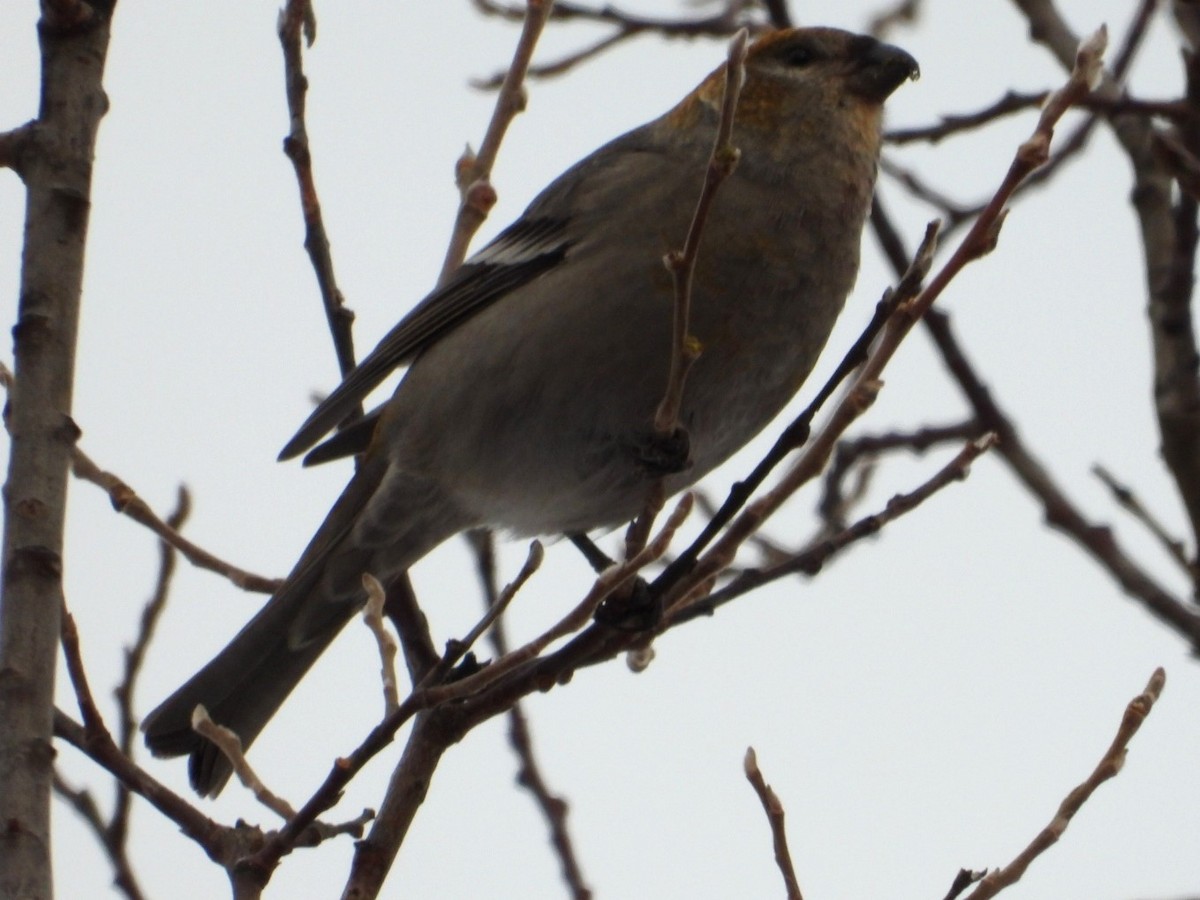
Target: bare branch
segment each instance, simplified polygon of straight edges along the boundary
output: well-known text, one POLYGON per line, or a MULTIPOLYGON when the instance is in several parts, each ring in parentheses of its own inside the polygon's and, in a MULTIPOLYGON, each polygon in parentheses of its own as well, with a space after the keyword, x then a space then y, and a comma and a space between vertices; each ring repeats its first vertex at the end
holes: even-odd
POLYGON ((147 774, 120 751, 104 724, 88 683, 82 658, 77 628, 72 617, 64 612, 62 620, 61 638, 66 668, 85 724, 80 725, 56 709, 54 724, 55 735, 74 745, 179 826, 184 833, 195 840, 215 859, 219 859, 225 842, 221 826, 202 814, 186 800, 168 789, 147 774))
POLYGON ((731 488, 728 496, 698 536, 654 581, 652 590, 662 593, 669 591, 694 569, 701 553, 745 505, 754 492, 785 458, 808 441, 812 420, 843 383, 854 374, 865 361, 871 348, 900 303, 907 301, 917 294, 929 269, 936 246, 937 226, 931 225, 917 253, 903 274, 895 290, 888 290, 877 304, 872 318, 829 378, 806 408, 785 429, 768 452, 747 477, 735 483, 731 488))
POLYGON ((443 282, 460 266, 466 255, 471 240, 495 202, 495 193, 490 183, 491 172, 503 138, 514 117, 526 107, 526 96, 523 84, 537 41, 554 6, 554 0, 527 0, 522 31, 510 65, 498 95, 492 116, 477 154, 466 153, 456 167, 456 177, 462 201, 455 222, 439 280, 443 282))
MULTIPOLYGON (((1184 203, 1173 209, 1170 178, 1154 150, 1151 121, 1138 116, 1117 116, 1109 120, 1114 134, 1131 161, 1136 179, 1132 195, 1142 237, 1155 359, 1154 397, 1162 441, 1162 454, 1172 474, 1189 516, 1195 545, 1200 546, 1200 378, 1194 363, 1199 354, 1188 304, 1191 294, 1191 262, 1194 258, 1195 206, 1189 217, 1184 203)), ((1015 6, 1027 17, 1033 39, 1044 45, 1064 66, 1069 64, 1076 38, 1051 0, 1013 0, 1015 6)), ((1189 101, 1195 108, 1200 101, 1200 88, 1193 63, 1188 63, 1189 101)), ((1117 97, 1121 92, 1114 78, 1105 78, 1096 92, 1103 96, 1117 97)), ((1142 0, 1135 21, 1136 27, 1150 1, 1142 0)), ((1140 41, 1140 32, 1134 26, 1130 35, 1140 41)))
POLYGON ((98 131, 109 104, 102 81, 110 36, 111 3, 91 5, 73 0, 43 0, 37 33, 41 66, 37 123, 8 134, 4 156, 18 160, 25 193, 23 241, 15 323, 12 328, 15 378, 5 410, 5 424, 13 436, 4 488, 3 570, 0 585, 0 820, 4 823, 4 880, 27 896, 51 897, 52 708, 63 599, 64 534, 70 458, 80 431, 71 419, 78 331, 98 131))
POLYGON ((192 714, 192 729, 216 746, 229 761, 242 784, 251 791, 257 800, 286 821, 295 817, 295 810, 287 801, 270 791, 250 765, 244 754, 241 738, 231 729, 214 722, 203 705, 197 705, 192 714))
MULTIPOLYGON (((531 64, 527 72, 527 77, 531 79, 551 78, 567 73, 572 69, 610 50, 640 33, 638 29, 623 27, 579 49, 548 63, 542 64, 531 64)), ((471 81, 472 86, 481 90, 496 90, 503 85, 506 72, 500 71, 487 78, 478 78, 471 81)))
POLYGON ((85 788, 75 788, 67 783, 56 768, 53 784, 55 794, 69 804, 84 822, 102 847, 113 869, 113 885, 130 900, 141 900, 144 896, 126 851, 124 832, 118 835, 104 818, 91 793, 85 788))
POLYGON ((1099 464, 1095 464, 1092 469, 1093 473, 1111 492, 1115 501, 1149 531, 1166 551, 1171 558, 1175 560, 1189 577, 1193 577, 1193 570, 1188 561, 1183 542, 1171 535, 1162 524, 1141 502, 1131 489, 1117 480, 1106 468, 1099 464))
POLYGON ((945 900, 955 900, 967 889, 979 881, 987 874, 986 871, 977 871, 966 869, 960 869, 951 885, 944 899, 945 900))
MULTIPOLYGON (((317 191, 306 121, 306 100, 308 81, 303 69, 302 34, 310 47, 315 39, 316 22, 311 0, 287 0, 278 20, 278 36, 283 50, 286 96, 290 120, 290 130, 283 143, 284 152, 292 163, 298 185, 305 228, 304 244, 315 273, 340 372, 344 377, 355 367, 352 325, 355 315, 346 307, 344 297, 337 284, 330 244, 317 191)), ((361 406, 351 418, 357 418, 362 413, 361 406)))
POLYGON ((75 476, 99 486, 108 493, 114 510, 143 525, 162 540, 178 551, 195 566, 221 575, 243 590, 264 593, 273 593, 283 582, 249 572, 223 560, 204 550, 185 538, 175 529, 159 518, 131 487, 114 474, 101 469, 77 446, 73 453, 73 471, 75 476))
POLYGON ((921 12, 923 0, 896 0, 894 5, 873 16, 867 26, 867 32, 878 39, 886 40, 890 32, 902 25, 910 26, 916 22, 921 12))
MULTIPOLYGON (((897 145, 915 142, 938 143, 945 138, 976 129, 1004 117, 1040 107, 1049 95, 1049 91, 1026 93, 1008 91, 996 102, 980 110, 968 113, 944 115, 936 125, 894 130, 885 134, 885 141, 897 145)), ((1124 96, 1114 98, 1105 96, 1089 95, 1075 104, 1080 108, 1108 115, 1138 115, 1159 117, 1175 121, 1187 121, 1195 114, 1185 103, 1169 100, 1141 100, 1124 96)))
MULTIPOLYGON (((565 799, 552 791, 542 772, 534 749, 532 733, 520 702, 515 700, 508 712, 508 740, 518 760, 517 783, 528 790, 546 822, 550 835, 550 842, 559 861, 562 878, 573 900, 590 900, 593 894, 586 884, 567 824, 569 806, 565 799)), ((496 605, 500 597, 495 575, 494 539, 490 531, 478 530, 469 533, 486 602, 489 607, 496 605)), ((506 656, 510 649, 506 633, 504 616, 498 616, 488 632, 488 637, 498 657, 506 656)))
POLYGON ((386 593, 382 584, 371 574, 363 573, 362 582, 367 595, 367 601, 363 610, 363 618, 366 625, 376 640, 381 662, 381 678, 383 689, 385 708, 384 712, 385 716, 395 711, 399 704, 397 679, 395 663, 398 647, 397 642, 387 630, 384 621, 383 612, 386 600, 386 593))
MULTIPOLYGON (((995 432, 1001 437, 998 450, 1014 474, 1042 504, 1047 523, 1068 535, 1120 584, 1123 589, 1153 615, 1186 639, 1193 648, 1200 650, 1200 618, 1187 605, 1164 588, 1126 554, 1108 527, 1090 523, 1024 443, 1007 412, 1001 407, 969 360, 955 336, 948 315, 932 309, 924 318, 924 322, 947 367, 984 428, 995 432)), ((899 273, 907 264, 907 253, 899 235, 877 196, 872 212, 872 224, 893 269, 899 273)))
POLYGON ((921 453, 950 442, 961 442, 978 436, 982 430, 978 422, 972 419, 963 422, 944 426, 928 426, 909 432, 893 432, 871 435, 862 435, 841 441, 837 445, 832 463, 826 474, 822 496, 817 508, 827 526, 840 530, 844 526, 851 504, 862 497, 863 486, 858 484, 848 497, 842 485, 852 470, 867 473, 874 460, 881 455, 899 450, 921 453))
MULTIPOLYGON (((754 31, 767 27, 760 19, 754 17, 755 7, 753 0, 727 0, 715 15, 685 19, 649 17, 626 11, 610 4, 591 7, 564 0, 558 0, 549 18, 557 22, 582 21, 613 25, 619 30, 634 33, 650 32, 667 37, 727 37, 744 27, 754 31)), ((482 14, 498 16, 514 22, 522 20, 525 14, 524 8, 518 5, 506 5, 493 0, 471 0, 482 14)), ((792 27, 783 0, 769 0, 766 4, 773 28, 792 27)))
POLYGON ((441 682, 450 671, 478 640, 500 617, 527 581, 540 567, 544 559, 544 550, 542 544, 536 540, 531 543, 526 560, 516 578, 501 590, 494 603, 490 604, 484 615, 475 625, 465 638, 448 642, 447 650, 438 666, 425 678, 424 683, 435 684, 441 682))
POLYGON ((1009 115, 1040 107, 1048 95, 1048 91, 1022 93, 1010 90, 992 104, 974 112, 943 115, 938 123, 934 125, 888 131, 884 137, 885 141, 896 145, 920 141, 936 144, 945 138, 969 130, 973 130, 1009 115))
POLYGON ((1053 819, 1013 861, 1001 869, 989 872, 980 882, 966 900, 987 900, 1019 880, 1033 861, 1058 841, 1075 815, 1101 784, 1117 775, 1123 767, 1129 743, 1143 723, 1161 694, 1166 678, 1164 670, 1158 667, 1151 677, 1144 691, 1128 704, 1116 736, 1096 767, 1086 780, 1071 791, 1062 802, 1053 819))
POLYGON ((980 214, 984 208, 982 204, 965 205, 948 197, 940 190, 931 186, 920 176, 913 171, 899 165, 886 156, 880 159, 880 171, 894 180, 907 190, 910 195, 936 209, 944 221, 946 232, 957 228, 980 214))
POLYGON ((484 670, 449 684, 424 686, 418 691, 424 706, 437 705, 476 693, 489 683, 497 681, 504 675, 533 660, 551 644, 585 626, 602 602, 615 591, 636 576, 638 572, 661 557, 690 512, 693 504, 692 495, 686 492, 679 498, 673 511, 658 533, 638 555, 600 574, 586 596, 566 615, 541 635, 496 661, 484 670))
POLYGON ((386 587, 386 600, 384 610, 399 635, 411 683, 415 684, 421 681, 429 670, 435 666, 440 658, 435 648, 426 617, 419 607, 409 575, 405 572, 392 579, 386 587))
POLYGON ((1117 83, 1122 82, 1144 41, 1147 29, 1159 4, 1159 0, 1141 0, 1119 48, 1114 55, 1111 70, 1112 77, 1117 83))
MULTIPOLYGON (((727 37, 744 28, 755 34, 769 27, 782 28, 792 27, 784 0, 768 0, 764 3, 770 24, 763 22, 756 4, 750 0, 726 0, 722 9, 714 15, 682 19, 666 19, 642 16, 617 9, 610 5, 591 8, 560 2, 556 4, 550 20, 567 21, 572 19, 598 22, 615 26, 612 31, 592 43, 546 64, 531 65, 526 74, 531 78, 546 78, 560 75, 639 35, 650 33, 666 37, 727 37)), ((474 0, 476 7, 486 14, 497 15, 513 20, 521 20, 524 11, 514 6, 504 6, 491 0, 474 0)), ((491 90, 502 86, 505 73, 501 72, 484 79, 476 79, 471 83, 480 89, 491 90)))
POLYGON ((776 863, 784 879, 788 900, 803 900, 788 847, 785 826, 785 814, 783 806, 777 795, 766 782, 758 766, 754 747, 748 747, 744 759, 744 770, 746 777, 756 792, 762 805, 772 832, 776 863))
POLYGON ((674 285, 672 340, 669 375, 665 394, 656 411, 654 425, 659 436, 670 437, 680 429, 679 417, 686 378, 690 368, 701 351, 696 340, 689 332, 692 283, 702 235, 713 202, 720 185, 734 172, 741 154, 731 141, 739 96, 745 80, 745 62, 749 36, 744 28, 734 37, 728 49, 720 117, 703 184, 682 250, 668 253, 664 262, 672 276, 674 285))
POLYGON ((1001 436, 998 450, 1016 476, 1042 504, 1047 524, 1062 531, 1071 537, 1103 567, 1125 591, 1153 615, 1187 640, 1193 648, 1200 650, 1200 616, 1163 587, 1127 555, 1108 526, 1090 523, 1025 444, 1008 416, 995 400, 963 352, 951 328, 949 317, 937 310, 925 317, 925 323, 949 370, 983 425, 1001 436))
POLYGON ((929 479, 911 492, 895 495, 880 512, 862 518, 838 533, 804 550, 763 569, 749 569, 734 578, 725 586, 683 608, 670 619, 672 624, 689 620, 698 616, 711 614, 716 608, 765 584, 796 573, 816 575, 829 559, 852 544, 877 533, 887 524, 912 511, 945 487, 962 480, 968 475, 970 466, 981 454, 996 446, 996 436, 990 433, 977 440, 968 442, 956 456, 929 479))
MULTIPOLYGON (((1177 135, 1165 131, 1153 134, 1154 150, 1160 163, 1170 175, 1193 200, 1200 200, 1200 160, 1188 149, 1177 135)), ((1180 268, 1190 274, 1190 267, 1186 265, 1187 260, 1181 260, 1180 268)))
MULTIPOLYGON (((154 636, 158 620, 166 604, 175 567, 176 551, 167 542, 159 541, 160 557, 159 570, 152 596, 143 609, 137 635, 133 644, 125 649, 123 677, 114 691, 119 713, 118 732, 118 745, 121 752, 132 759, 137 731, 137 718, 134 706, 134 693, 145 655, 154 636)), ((107 828, 109 839, 114 845, 123 846, 127 836, 131 794, 128 787, 117 780, 113 814, 107 828)), ((168 517, 166 525, 177 532, 182 526, 190 510, 190 499, 186 488, 179 487, 176 509, 168 517)))
MULTIPOLYGON (((350 758, 340 760, 319 791, 272 845, 259 856, 268 866, 279 852, 286 852, 289 827, 335 802, 341 786, 390 740, 404 720, 426 709, 430 713, 417 717, 400 763, 392 775, 379 815, 366 839, 356 846, 354 864, 343 895, 350 897, 375 896, 422 802, 441 754, 473 724, 454 701, 470 697, 494 685, 518 668, 532 661, 551 643, 584 626, 605 597, 663 553, 690 508, 690 495, 685 495, 657 538, 636 558, 601 575, 590 593, 572 612, 544 634, 479 671, 448 683, 440 683, 450 671, 448 667, 490 623, 490 615, 461 644, 451 643, 442 661, 392 715, 386 718, 350 758)), ((522 573, 502 594, 493 608, 499 610, 508 602, 504 593, 513 594, 538 565, 541 547, 535 543, 522 573)), ((506 698, 480 718, 510 707, 514 698, 506 698)))
POLYGON ((767 10, 771 26, 778 29, 790 28, 795 26, 787 5, 787 0, 762 0, 764 6, 767 10))

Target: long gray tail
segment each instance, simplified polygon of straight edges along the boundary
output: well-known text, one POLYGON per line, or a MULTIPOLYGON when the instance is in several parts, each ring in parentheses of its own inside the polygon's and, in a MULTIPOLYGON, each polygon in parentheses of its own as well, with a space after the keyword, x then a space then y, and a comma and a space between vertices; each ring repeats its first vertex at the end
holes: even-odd
POLYGON ((301 642, 296 641, 295 619, 302 606, 310 602, 311 584, 286 584, 214 659, 147 716, 142 723, 146 744, 155 756, 189 755, 189 778, 195 790, 203 796, 217 796, 233 771, 229 762, 215 746, 192 730, 191 717, 197 704, 203 704, 214 721, 235 731, 247 748, 357 609, 354 603, 327 603, 325 620, 301 642))
POLYGON ((146 717, 142 724, 146 744, 155 756, 189 755, 190 782, 201 795, 216 796, 231 775, 231 766, 213 744, 192 731, 191 718, 197 704, 203 704, 215 722, 233 729, 247 748, 365 599, 357 580, 368 567, 369 554, 345 544, 358 515, 373 494, 386 468, 386 460, 364 463, 347 486, 281 588, 216 657, 146 717))

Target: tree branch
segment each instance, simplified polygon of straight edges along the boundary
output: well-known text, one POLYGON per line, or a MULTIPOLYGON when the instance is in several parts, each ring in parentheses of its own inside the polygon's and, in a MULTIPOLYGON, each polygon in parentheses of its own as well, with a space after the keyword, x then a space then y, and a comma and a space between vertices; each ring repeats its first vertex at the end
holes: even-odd
POLYGON ((465 258, 472 238, 486 218, 496 199, 495 191, 490 182, 490 175, 502 141, 512 120, 527 106, 523 83, 538 39, 554 7, 554 0, 527 0, 522 31, 496 101, 493 114, 477 153, 466 152, 456 166, 456 181, 460 191, 461 201, 439 280, 443 282, 459 267, 465 258))
MULTIPOLYGON (((329 239, 325 226, 317 191, 306 121, 306 98, 308 82, 303 69, 302 34, 311 48, 316 36, 316 22, 311 0, 288 0, 279 17, 278 36, 283 50, 286 94, 291 126, 283 145, 284 152, 292 163, 297 181, 305 227, 304 245, 314 269, 340 372, 344 377, 355 367, 355 358, 352 327, 354 313, 346 307, 344 297, 337 284, 329 239)), ((351 418, 356 418, 362 414, 361 406, 351 418)))
POLYGON ((69 462, 79 432, 71 419, 75 358, 96 138, 108 101, 101 84, 110 35, 111 2, 64 3, 44 3, 38 32, 42 73, 39 117, 21 137, 8 140, 9 153, 18 148, 26 199, 17 320, 13 329, 15 373, 6 423, 12 440, 4 497, 5 513, 0 635, 0 822, 4 822, 0 853, 4 858, 0 894, 51 897, 50 810, 53 775, 53 698, 62 603, 63 545, 69 462))
POLYGON ((1161 694, 1166 678, 1164 670, 1158 667, 1151 677, 1144 691, 1129 702, 1115 737, 1099 763, 1085 781, 1072 790, 1062 802, 1052 820, 1019 855, 1003 868, 987 873, 966 900, 987 900, 1019 880, 1034 860, 1057 842, 1075 815, 1102 783, 1116 776, 1124 765, 1129 742, 1138 731, 1161 694))

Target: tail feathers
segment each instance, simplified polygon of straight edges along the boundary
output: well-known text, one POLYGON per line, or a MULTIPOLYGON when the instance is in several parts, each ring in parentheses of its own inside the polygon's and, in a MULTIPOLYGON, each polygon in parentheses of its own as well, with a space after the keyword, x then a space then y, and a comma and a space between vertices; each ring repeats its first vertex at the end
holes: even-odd
POLYGON ((350 617, 356 607, 351 603, 329 605, 342 615, 331 615, 322 629, 295 647, 289 637, 296 633, 289 620, 290 605, 278 597, 269 602, 211 662, 146 717, 142 725, 147 746, 155 756, 189 755, 189 773, 192 786, 202 796, 217 796, 233 771, 230 764, 216 746, 196 733, 190 724, 196 705, 203 703, 213 721, 236 732, 245 748, 250 745, 350 617))

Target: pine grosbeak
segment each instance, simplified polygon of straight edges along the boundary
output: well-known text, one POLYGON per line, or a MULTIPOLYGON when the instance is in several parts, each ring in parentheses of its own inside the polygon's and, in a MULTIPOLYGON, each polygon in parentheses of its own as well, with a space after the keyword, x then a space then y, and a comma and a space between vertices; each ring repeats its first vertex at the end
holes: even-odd
POLYGON ((702 350, 687 379, 681 417, 691 454, 683 470, 664 474, 654 454, 653 416, 666 388, 674 292, 662 255, 683 245, 716 132, 724 81, 722 66, 665 115, 613 140, 565 172, 538 196, 519 219, 414 308, 317 409, 280 456, 289 458, 314 446, 398 366, 409 369, 382 413, 335 436, 317 457, 362 451, 359 468, 281 588, 218 656, 144 720, 145 741, 156 755, 190 754, 191 783, 201 794, 216 795, 231 773, 228 762, 190 727, 197 703, 249 744, 364 601, 363 572, 388 583, 445 539, 465 529, 486 525, 519 534, 579 533, 620 524, 637 515, 654 480, 665 475, 669 492, 686 488, 736 451, 776 416, 810 373, 856 277, 862 228, 871 202, 881 138, 882 103, 918 67, 909 54, 865 36, 815 27, 770 33, 750 46, 733 135, 742 159, 718 192, 702 238, 694 280, 690 330, 702 350))

